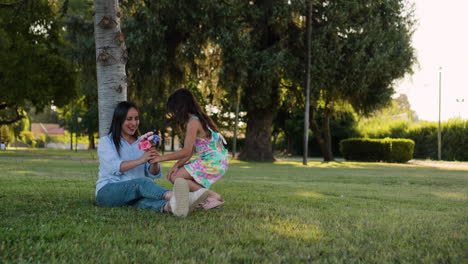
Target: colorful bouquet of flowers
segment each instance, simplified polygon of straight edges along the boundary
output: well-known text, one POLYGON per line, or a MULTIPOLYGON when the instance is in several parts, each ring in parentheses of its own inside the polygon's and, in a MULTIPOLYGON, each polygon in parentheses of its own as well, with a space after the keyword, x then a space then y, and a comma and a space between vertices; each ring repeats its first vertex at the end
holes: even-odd
POLYGON ((161 138, 153 132, 148 132, 146 133, 140 137, 140 140, 138 144, 138 148, 141 150, 146 151, 153 147, 155 147, 157 148, 159 143, 161 140, 161 138))

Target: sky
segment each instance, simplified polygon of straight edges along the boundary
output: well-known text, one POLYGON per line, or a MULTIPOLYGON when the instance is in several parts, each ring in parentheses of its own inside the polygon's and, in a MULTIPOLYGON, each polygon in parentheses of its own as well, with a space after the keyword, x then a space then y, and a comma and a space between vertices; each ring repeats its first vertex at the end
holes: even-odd
POLYGON ((407 94, 411 107, 421 120, 437 121, 439 117, 439 72, 441 77, 441 120, 445 121, 451 118, 459 118, 468 119, 468 13, 468 0, 408 0, 415 4, 415 18, 418 20, 412 42, 415 49, 418 62, 413 68, 414 74, 399 81, 395 84, 396 92, 407 94))

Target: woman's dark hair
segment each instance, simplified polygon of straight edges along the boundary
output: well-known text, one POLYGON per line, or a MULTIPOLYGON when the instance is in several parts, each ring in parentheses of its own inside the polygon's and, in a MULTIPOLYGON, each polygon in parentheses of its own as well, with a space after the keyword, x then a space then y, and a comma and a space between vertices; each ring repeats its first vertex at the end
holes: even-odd
POLYGON ((193 95, 189 90, 184 88, 180 88, 175 91, 169 96, 167 104, 167 111, 171 116, 174 120, 179 128, 183 131, 190 118, 189 114, 197 116, 202 125, 203 128, 208 135, 211 136, 211 132, 209 131, 208 127, 217 132, 219 132, 218 128, 211 118, 203 111, 193 95))
MULTIPOLYGON (((112 140, 114 144, 119 155, 120 155, 120 144, 122 125, 126 119, 128 111, 132 108, 135 108, 138 112, 138 109, 134 103, 125 101, 121 101, 123 102, 118 103, 114 111, 111 125, 109 130, 109 134, 112 134, 112 140)), ((133 137, 137 138, 138 129, 137 132, 133 137)))

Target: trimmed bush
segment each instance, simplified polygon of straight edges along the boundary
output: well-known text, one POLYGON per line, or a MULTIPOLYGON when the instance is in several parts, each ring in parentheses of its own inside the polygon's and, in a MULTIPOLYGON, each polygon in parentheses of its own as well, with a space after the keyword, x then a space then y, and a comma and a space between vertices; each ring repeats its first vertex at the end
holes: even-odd
POLYGON ((374 162, 378 161, 403 163, 412 159, 414 151, 414 141, 407 139, 393 139, 389 138, 381 139, 357 138, 351 138, 340 141, 340 149, 343 155, 346 160, 365 161, 370 161, 374 162))
POLYGON ((415 143, 413 140, 409 139, 394 139, 388 138, 383 140, 389 143, 387 144, 390 145, 390 150, 388 153, 388 159, 385 161, 392 162, 401 163, 405 163, 413 158, 415 143))

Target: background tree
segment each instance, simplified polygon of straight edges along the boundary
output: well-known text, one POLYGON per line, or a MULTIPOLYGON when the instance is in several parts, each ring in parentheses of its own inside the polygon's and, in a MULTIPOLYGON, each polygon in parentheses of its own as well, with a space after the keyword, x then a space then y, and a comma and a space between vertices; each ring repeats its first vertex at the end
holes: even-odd
POLYGON ((0 6, 0 59, 0 107, 0 124, 12 124, 24 118, 23 110, 28 110, 30 105, 39 110, 52 103, 58 106, 62 106, 68 103, 76 94, 75 88, 76 84, 75 73, 71 64, 62 54, 64 43, 62 36, 63 32, 60 22, 59 5, 56 1, 40 0, 36 1, 21 1, 13 4, 0 6))
MULTIPOLYGON (((311 115, 310 120, 312 129, 323 154, 325 162, 333 160, 330 124, 330 118, 336 107, 348 103, 360 114, 367 114, 389 103, 394 92, 393 82, 411 71, 411 67, 415 59, 413 49, 411 45, 411 37, 413 30, 413 21, 411 8, 403 0, 389 1, 382 0, 362 2, 357 1, 314 1, 313 29, 314 33, 312 55, 312 88, 311 115), (319 113, 321 122, 317 122, 319 113)), ((301 79, 295 79, 299 83, 301 79)))
POLYGON ((77 116, 74 120, 66 119, 66 127, 73 133, 84 134, 88 136, 89 143, 88 148, 95 149, 95 135, 98 131, 99 126, 98 117, 98 96, 96 74, 96 66, 95 47, 93 18, 92 11, 93 0, 68 0, 65 4, 63 22, 66 28, 64 38, 69 44, 66 54, 69 59, 73 62, 78 74, 78 90, 79 98, 73 104, 68 104, 63 113, 75 112, 67 117, 77 116), (77 122, 78 117, 81 122, 77 122))
MULTIPOLYGON (((217 77, 216 70, 219 69, 217 55, 217 49, 209 39, 208 30, 213 26, 207 13, 214 3, 210 1, 191 1, 187 0, 179 1, 166 0, 162 1, 128 1, 122 5, 128 14, 123 21, 129 55, 128 70, 129 85, 133 88, 129 90, 129 97, 138 104, 141 111, 141 129, 145 131, 157 129, 164 138, 166 128, 171 125, 165 116, 167 99, 171 92, 178 88, 183 87, 191 89, 203 105, 212 103, 220 97, 217 89, 217 77)), ((174 127, 171 133, 175 131, 174 127)))
POLYGON ((242 86, 242 104, 247 111, 247 126, 245 146, 239 157, 244 160, 260 160, 269 161, 273 160, 273 154, 271 141, 273 120, 274 120, 279 106, 281 81, 288 64, 298 63, 290 52, 291 40, 295 37, 299 37, 298 31, 292 26, 295 15, 302 8, 303 2, 295 1, 281 1, 226 1, 223 8, 217 13, 223 27, 219 27, 217 41, 222 49, 222 59, 223 63, 221 71, 224 85, 235 81, 235 87, 242 86))

